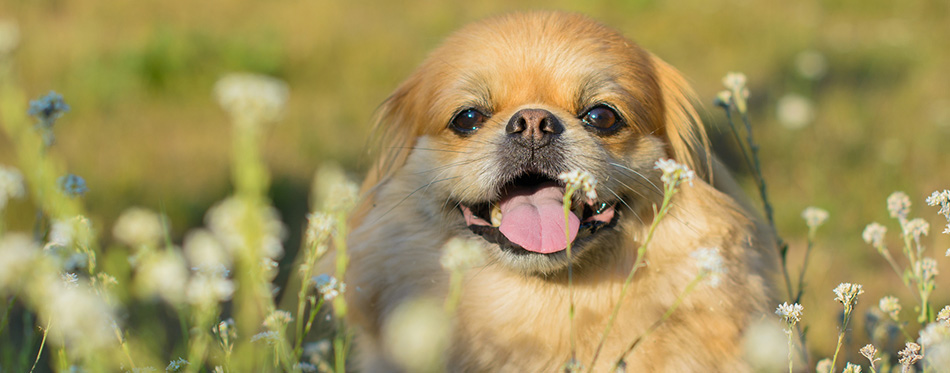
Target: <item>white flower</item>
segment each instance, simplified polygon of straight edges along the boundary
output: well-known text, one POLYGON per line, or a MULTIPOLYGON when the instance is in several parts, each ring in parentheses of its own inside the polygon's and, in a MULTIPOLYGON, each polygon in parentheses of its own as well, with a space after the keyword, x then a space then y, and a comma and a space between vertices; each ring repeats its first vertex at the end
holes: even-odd
POLYGON ((891 296, 884 296, 879 301, 879 306, 880 310, 889 316, 893 321, 898 321, 898 315, 902 308, 897 297, 891 296))
POLYGON ((833 290, 836 296, 835 300, 843 304, 845 308, 845 313, 850 313, 853 306, 857 301, 857 296, 863 293, 862 285, 847 283, 841 283, 833 290))
POLYGON ((88 354, 116 343, 113 326, 115 318, 111 307, 86 284, 78 283, 74 286, 67 286, 61 281, 53 281, 39 279, 34 290, 39 294, 44 294, 39 306, 43 319, 52 319, 60 332, 48 335, 58 342, 88 354))
POLYGON ((325 301, 331 301, 341 294, 345 293, 346 285, 338 281, 335 277, 324 274, 312 278, 313 283, 320 294, 321 294, 325 301))
POLYGON ((871 344, 867 344, 859 350, 860 354, 867 358, 872 367, 877 361, 882 360, 876 356, 878 352, 875 346, 871 344))
POLYGON ((175 306, 183 300, 189 275, 184 259, 177 252, 169 250, 145 256, 139 263, 135 278, 135 285, 139 295, 145 297, 159 296, 175 306))
POLYGON ((442 267, 448 271, 463 271, 481 265, 484 261, 484 255, 478 244, 472 241, 459 238, 452 238, 443 246, 443 253, 440 260, 442 267))
MULTIPOLYGON (((4 209, 9 199, 17 199, 22 198, 25 194, 25 188, 22 175, 17 169, 0 165, 0 212, 4 209)), ((2 34, 2 29, 0 29, 0 34, 2 34)))
POLYGON ((926 199, 926 203, 930 206, 940 206, 938 213, 950 219, 950 190, 945 190, 941 191, 934 191, 931 196, 926 199))
POLYGON ((10 287, 22 284, 23 279, 33 272, 34 263, 38 257, 38 249, 30 237, 22 234, 15 233, 0 236, 0 289, 4 289, 10 287))
POLYGON ((811 229, 815 229, 820 226, 828 219, 829 215, 827 211, 820 208, 814 207, 807 207, 802 214, 803 219, 806 221, 806 225, 811 229))
POLYGON ((329 237, 332 232, 335 221, 329 214, 319 212, 308 214, 308 226, 305 233, 305 240, 308 248, 313 248, 317 251, 314 254, 315 257, 321 257, 329 249, 325 242, 329 237))
POLYGON ((909 221, 902 227, 907 235, 914 238, 915 240, 919 240, 920 236, 929 234, 929 223, 924 220, 920 218, 916 218, 909 221))
POLYGON ((598 182, 589 172, 581 170, 575 170, 563 173, 558 176, 558 178, 566 183, 568 188, 575 190, 580 190, 584 192, 588 200, 592 201, 597 199, 596 187, 598 182))
POLYGON ((906 371, 913 365, 918 361, 924 357, 918 353, 921 351, 921 347, 916 343, 911 342, 907 342, 904 349, 897 354, 902 357, 898 360, 902 366, 902 372, 906 371))
POLYGON ((133 207, 124 211, 116 221, 113 230, 114 237, 121 242, 134 248, 145 246, 150 247, 156 246, 161 239, 164 233, 161 216, 147 209, 137 207, 133 207))
POLYGON ((884 238, 887 230, 884 226, 878 223, 874 222, 868 225, 867 225, 862 234, 864 241, 868 243, 877 248, 883 247, 884 243, 884 238))
POLYGON ((263 322, 263 326, 270 330, 275 331, 282 330, 283 326, 293 321, 293 317, 288 311, 280 310, 274 310, 267 316, 263 322))
POLYGON ((744 73, 738 72, 729 72, 722 80, 723 85, 727 88, 731 90, 736 91, 741 89, 745 87, 747 78, 744 73))
POLYGON ((722 277, 727 271, 719 248, 701 248, 692 252, 690 256, 696 260, 702 274, 708 277, 709 284, 714 287, 718 286, 722 277))
POLYGON ((924 257, 919 261, 914 264, 914 274, 923 281, 926 282, 933 280, 934 277, 939 274, 936 260, 932 258, 924 257))
POLYGON ((285 104, 288 96, 288 89, 286 83, 274 78, 256 74, 238 73, 233 73, 222 78, 215 84, 214 93, 221 107, 230 114, 238 125, 248 127, 267 122, 272 122, 280 119, 285 104))
POLYGON ((391 357, 400 367, 402 371, 411 372, 421 372, 445 370, 444 359, 446 355, 446 347, 450 340, 449 331, 451 327, 449 316, 443 309, 441 302, 428 298, 416 298, 402 303, 391 312, 389 317, 384 321, 381 336, 391 357))
POLYGON ((943 371, 946 367, 950 367, 950 324, 944 321, 940 321, 929 324, 919 332, 919 337, 917 341, 926 353, 924 357, 926 361, 931 367, 938 368, 936 371, 943 371))
POLYGON ((783 126, 789 129, 798 129, 803 128, 812 122, 815 116, 815 111, 813 103, 809 99, 797 94, 787 94, 778 100, 776 110, 777 119, 783 126))
POLYGON ((826 358, 818 361, 816 365, 816 373, 832 373, 833 369, 832 362, 830 358, 826 358))
POLYGON ((891 194, 887 199, 887 208, 891 217, 902 219, 906 219, 910 211, 911 204, 909 196, 905 193, 901 191, 898 191, 891 194))
POLYGON ((842 373, 860 373, 863 371, 862 370, 861 366, 853 364, 849 362, 847 362, 845 367, 842 373))
POLYGON ((662 171, 661 181, 669 187, 676 187, 684 181, 687 181, 692 187, 692 181, 696 174, 686 166, 671 159, 660 159, 655 162, 654 168, 662 171))
POLYGON ((206 213, 206 223, 210 230, 229 252, 233 253, 239 250, 257 249, 265 256, 269 258, 276 258, 283 254, 282 241, 287 233, 279 218, 277 210, 270 206, 261 206, 255 215, 259 220, 248 223, 247 215, 252 212, 243 200, 232 197, 219 202, 206 213), (257 242, 247 242, 245 232, 242 228, 249 224, 254 224, 263 229, 257 242))
POLYGON ((234 292, 234 284, 226 277, 229 271, 222 266, 217 269, 205 268, 197 270, 189 280, 185 294, 188 302, 193 305, 206 305, 228 300, 234 292))
POLYGON ((196 268, 224 266, 229 268, 231 264, 231 258, 228 252, 223 248, 221 244, 210 231, 203 229, 197 229, 190 232, 184 239, 184 253, 187 258, 190 265, 196 268))
POLYGON ((778 315, 789 325, 794 325, 799 322, 803 312, 803 306, 797 303, 792 304, 784 303, 779 305, 775 312, 778 315))
POLYGON ((937 317, 937 321, 942 322, 948 325, 950 325, 950 306, 946 306, 938 312, 937 317))

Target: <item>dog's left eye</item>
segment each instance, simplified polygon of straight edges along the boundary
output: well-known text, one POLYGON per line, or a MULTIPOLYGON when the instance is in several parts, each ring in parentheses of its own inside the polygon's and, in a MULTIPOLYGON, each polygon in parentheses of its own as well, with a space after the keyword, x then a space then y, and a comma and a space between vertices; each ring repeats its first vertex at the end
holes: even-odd
POLYGON ((467 109, 460 112, 452 119, 450 127, 451 129, 460 134, 469 134, 474 132, 479 129, 482 124, 487 118, 485 115, 474 109, 467 109))
POLYGON ((612 130, 619 123, 619 116, 614 110, 604 105, 600 105, 592 108, 585 113, 581 118, 587 126, 593 127, 599 130, 612 130))

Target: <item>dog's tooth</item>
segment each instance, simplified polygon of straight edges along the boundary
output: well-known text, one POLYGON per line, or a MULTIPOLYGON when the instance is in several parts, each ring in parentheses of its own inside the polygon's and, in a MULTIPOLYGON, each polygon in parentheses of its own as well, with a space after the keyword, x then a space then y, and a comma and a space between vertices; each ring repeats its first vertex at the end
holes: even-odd
POLYGON ((497 205, 492 205, 492 206, 490 214, 490 218, 492 226, 497 227, 499 227, 501 223, 502 217, 502 213, 500 209, 497 205))

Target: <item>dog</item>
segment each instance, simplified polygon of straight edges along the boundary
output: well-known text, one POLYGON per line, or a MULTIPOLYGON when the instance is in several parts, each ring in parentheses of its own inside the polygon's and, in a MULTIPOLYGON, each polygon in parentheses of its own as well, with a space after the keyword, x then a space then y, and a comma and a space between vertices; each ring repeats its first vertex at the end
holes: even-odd
POLYGON ((484 256, 485 262, 464 273, 447 343, 439 347, 444 358, 438 370, 471 372, 492 371, 531 372, 563 370, 568 363, 608 372, 622 355, 627 371, 730 372, 750 370, 742 358, 743 334, 749 322, 769 311, 771 275, 778 269, 774 236, 746 201, 740 188, 712 153, 689 86, 675 69, 613 30, 582 15, 558 12, 530 12, 498 16, 474 23, 449 36, 383 104, 378 111, 379 153, 363 184, 364 203, 353 213, 348 245, 349 266, 345 276, 348 317, 356 332, 356 362, 362 371, 402 371, 387 343, 385 324, 399 306, 419 297, 446 298, 451 274, 439 264, 444 245, 452 239, 465 239, 484 256), (621 291, 663 199, 663 184, 655 163, 669 158, 697 172, 691 185, 684 182, 645 248, 645 258, 621 300, 621 291), (699 248, 718 248, 725 272, 717 285, 699 284, 666 320, 659 322, 699 271, 691 254, 699 248), (596 198, 574 204, 570 214, 563 213, 564 183, 557 176, 572 170, 586 171, 597 180, 596 198), (606 337, 603 331, 619 301, 619 315, 606 337), (624 355, 636 338, 643 338, 635 349, 624 355), (592 359, 603 338, 597 362, 592 359))

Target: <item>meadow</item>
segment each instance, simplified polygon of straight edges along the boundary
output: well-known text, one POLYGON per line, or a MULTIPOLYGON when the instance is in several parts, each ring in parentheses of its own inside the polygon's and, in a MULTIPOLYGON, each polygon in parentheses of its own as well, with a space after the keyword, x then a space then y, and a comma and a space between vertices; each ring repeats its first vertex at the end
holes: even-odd
MULTIPOLYGON (((862 235, 869 223, 880 222, 891 232, 884 239, 900 269, 912 267, 899 248, 913 244, 939 268, 947 269, 950 235, 941 234, 947 221, 925 200, 935 191, 950 189, 950 70, 950 50, 944 36, 950 35, 950 4, 944 1, 833 1, 774 4, 750 1, 565 1, 397 2, 294 0, 271 2, 240 1, 84 2, 11 0, 0 4, 0 50, 15 28, 16 46, 0 52, 0 125, 0 165, 17 168, 26 180, 23 195, 0 206, 0 241, 19 236, 18 244, 40 249, 52 242, 56 220, 81 214, 87 219, 71 221, 85 259, 77 297, 109 292, 121 328, 104 321, 109 357, 91 361, 76 358, 68 334, 44 340, 53 306, 27 296, 26 285, 0 287, 4 319, 0 325, 0 371, 41 371, 69 369, 71 363, 89 363, 87 369, 154 367, 160 371, 178 358, 207 361, 207 370, 226 362, 226 338, 239 353, 254 350, 253 333, 239 333, 237 343, 219 323, 233 316, 239 330, 253 329, 268 316, 276 336, 273 350, 242 363, 293 369, 301 355, 321 356, 328 365, 337 363, 331 352, 348 343, 335 318, 317 318, 310 334, 297 345, 297 332, 321 298, 296 271, 320 245, 306 243, 307 213, 329 209, 331 222, 347 208, 321 202, 333 180, 357 180, 369 164, 370 123, 377 106, 444 36, 467 22, 505 11, 554 8, 583 12, 616 28, 679 69, 691 80, 705 106, 704 117, 718 152, 745 185, 751 200, 759 204, 756 172, 748 167, 722 109, 713 104, 727 71, 744 71, 749 92, 747 115, 754 128, 763 179, 767 182, 776 230, 788 244, 788 267, 795 283, 810 244, 802 303, 810 367, 837 349, 842 308, 832 291, 840 283, 863 284, 838 361, 866 364, 857 349, 872 341, 896 364, 902 343, 884 344, 871 325, 899 334, 877 300, 893 295, 905 306, 900 318, 908 334, 916 336, 923 325, 913 308, 919 296, 862 235), (221 201, 244 201, 248 229, 233 234, 281 248, 281 255, 251 254, 272 258, 269 269, 251 265, 255 258, 235 256, 226 279, 280 287, 228 292, 215 271, 187 271, 179 276, 217 289, 193 297, 137 283, 143 263, 175 263, 200 261, 188 255, 189 242, 201 242, 200 231, 217 236, 215 214, 231 206, 221 201), (249 134, 215 88, 220 79, 237 71, 273 76, 281 113, 250 120, 261 127, 249 134), (43 119, 29 113, 30 103, 54 90, 70 108, 54 121, 52 143, 31 128, 43 119), (904 224, 888 210, 888 196, 903 190, 911 204, 907 222, 919 217, 930 223, 929 232, 908 243, 899 236, 904 224), (141 240, 121 233, 124 222, 137 216, 161 227, 141 240), (68 173, 81 177, 87 190, 76 196, 58 196, 59 177, 68 173), (811 205, 829 212, 820 228, 810 230, 801 213, 811 205), (250 310, 241 305, 254 299, 272 306, 250 310), (100 272, 116 278, 119 286, 109 287, 100 272)), ((935 313, 950 302, 950 283, 938 274, 929 301, 935 313)), ((34 258, 38 285, 62 262, 34 258)), ((777 298, 788 302, 782 283, 777 298)), ((338 239, 324 235, 311 241, 338 239)))

